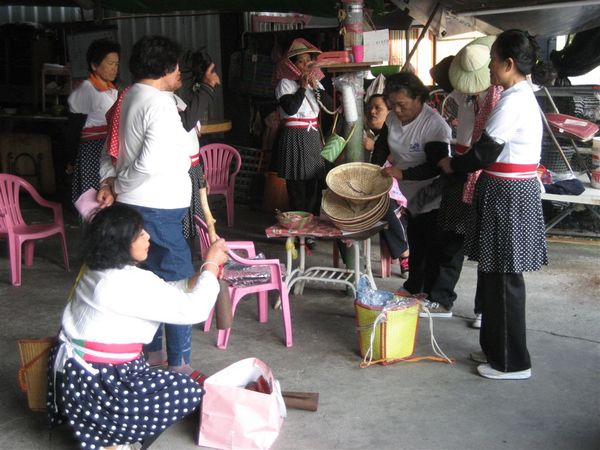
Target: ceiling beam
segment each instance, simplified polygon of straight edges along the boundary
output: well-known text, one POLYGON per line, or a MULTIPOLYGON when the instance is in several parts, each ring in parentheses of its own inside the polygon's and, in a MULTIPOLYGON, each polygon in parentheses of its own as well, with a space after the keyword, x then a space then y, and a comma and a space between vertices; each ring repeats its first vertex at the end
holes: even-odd
POLYGON ((455 16, 470 16, 491 15, 522 12, 539 10, 543 10, 561 8, 583 6, 587 6, 600 5, 600 0, 578 0, 576 1, 572 1, 556 3, 551 3, 532 5, 500 8, 488 9, 481 9, 470 11, 455 12, 455 16))

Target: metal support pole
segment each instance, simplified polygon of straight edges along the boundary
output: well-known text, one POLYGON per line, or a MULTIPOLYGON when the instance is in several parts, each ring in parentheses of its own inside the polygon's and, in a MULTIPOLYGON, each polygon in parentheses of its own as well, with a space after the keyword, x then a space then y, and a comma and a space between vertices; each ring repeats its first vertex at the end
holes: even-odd
POLYGON ((419 44, 424 37, 430 26, 440 6, 439 1, 435 6, 426 23, 423 29, 413 47, 408 55, 406 60, 403 66, 402 70, 405 70, 408 66, 409 63, 417 49, 419 44))

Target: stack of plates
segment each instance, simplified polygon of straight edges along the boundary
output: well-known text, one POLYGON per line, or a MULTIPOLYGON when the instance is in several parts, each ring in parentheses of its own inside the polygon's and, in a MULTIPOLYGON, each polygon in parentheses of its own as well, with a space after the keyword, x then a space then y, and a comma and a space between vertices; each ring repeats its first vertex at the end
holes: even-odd
POLYGON ((389 206, 389 196, 385 195, 377 199, 364 203, 355 203, 349 200, 339 196, 329 189, 323 195, 322 206, 323 212, 328 216, 333 224, 341 230, 351 232, 359 232, 370 228, 383 218, 387 211, 389 206))

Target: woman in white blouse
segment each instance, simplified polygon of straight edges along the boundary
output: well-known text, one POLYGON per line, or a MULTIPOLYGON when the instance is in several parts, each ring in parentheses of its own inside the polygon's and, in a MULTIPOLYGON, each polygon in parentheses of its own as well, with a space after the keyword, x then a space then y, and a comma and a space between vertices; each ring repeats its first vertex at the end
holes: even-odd
POLYGON ((99 190, 99 172, 101 152, 106 139, 107 131, 106 113, 117 99, 118 92, 116 87, 113 83, 117 77, 118 73, 120 54, 120 48, 119 44, 106 39, 93 41, 86 52, 89 75, 73 93, 68 98, 69 109, 72 115, 82 115, 85 121, 81 134, 75 163, 72 181, 72 201, 75 202, 81 194, 91 188, 99 190))
POLYGON ((481 364, 476 368, 481 376, 492 379, 525 379, 531 377, 531 362, 526 343, 525 304, 526 291, 522 272, 538 270, 547 263, 544 222, 542 212, 539 183, 536 178, 536 170, 541 154, 542 124, 538 105, 527 77, 531 74, 541 80, 546 67, 538 61, 539 48, 534 38, 521 30, 509 30, 499 34, 491 49, 490 73, 492 84, 502 86, 504 90, 487 123, 484 135, 465 155, 443 160, 441 166, 445 172, 472 172, 479 169, 483 171, 477 182, 473 202, 473 217, 465 241, 466 253, 469 259, 478 261, 477 295, 482 302, 483 309, 480 342, 483 352, 473 353, 470 357, 481 364))
POLYGON ((50 352, 47 407, 51 425, 67 422, 81 448, 95 449, 130 448, 130 444, 143 442, 146 447, 166 428, 195 410, 204 392, 199 381, 185 374, 150 368, 142 353, 142 345, 151 342, 160 323, 191 324, 205 321, 214 304, 219 290, 217 279, 219 265, 227 261, 226 247, 222 239, 210 247, 199 272, 188 279, 167 283, 151 272, 136 266, 148 257, 150 235, 144 230, 142 216, 133 208, 118 203, 98 212, 87 229, 83 249, 83 259, 88 269, 81 277, 63 314, 58 341, 50 352))

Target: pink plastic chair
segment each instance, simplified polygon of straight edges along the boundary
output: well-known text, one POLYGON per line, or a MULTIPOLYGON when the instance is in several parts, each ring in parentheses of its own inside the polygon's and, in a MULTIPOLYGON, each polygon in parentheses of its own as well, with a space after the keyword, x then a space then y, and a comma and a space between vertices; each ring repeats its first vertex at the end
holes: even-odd
MULTIPOLYGON (((238 263, 250 266, 267 266, 270 271, 270 278, 268 282, 250 286, 230 286, 229 289, 232 302, 232 317, 240 300, 248 294, 257 294, 258 321, 265 324, 268 320, 268 291, 275 290, 279 291, 281 297, 282 313, 284 329, 284 340, 287 347, 292 347, 292 324, 287 285, 283 280, 280 263, 278 259, 259 260, 249 259, 255 256, 254 244, 249 241, 232 241, 226 243, 231 258, 238 263), (233 252, 234 249, 242 249, 248 253, 248 258, 244 258, 233 252)), ((200 217, 194 215, 194 220, 200 240, 200 250, 203 257, 210 244, 207 225, 200 217)), ((224 350, 227 346, 231 329, 218 330, 217 347, 224 350)), ((212 310, 205 323, 204 331, 209 332, 214 310, 212 310)))
POLYGON ((13 286, 21 286, 21 278, 22 248, 24 246, 25 265, 30 267, 33 263, 33 259, 35 240, 47 237, 56 234, 60 234, 65 268, 69 272, 68 253, 61 204, 48 201, 42 198, 33 186, 22 178, 12 175, 0 173, 0 238, 8 238, 8 252, 11 270, 11 280, 13 286), (20 191, 22 187, 40 206, 52 208, 54 216, 54 222, 47 224, 27 224, 23 219, 20 208, 20 191))
POLYGON ((209 190, 209 194, 221 194, 225 196, 227 209, 227 223, 230 228, 234 223, 234 191, 236 178, 241 166, 241 157, 238 151, 233 147, 225 144, 217 143, 204 145, 200 149, 200 155, 202 159, 203 168, 209 190), (235 159, 235 168, 231 172, 231 164, 233 159, 235 159))

